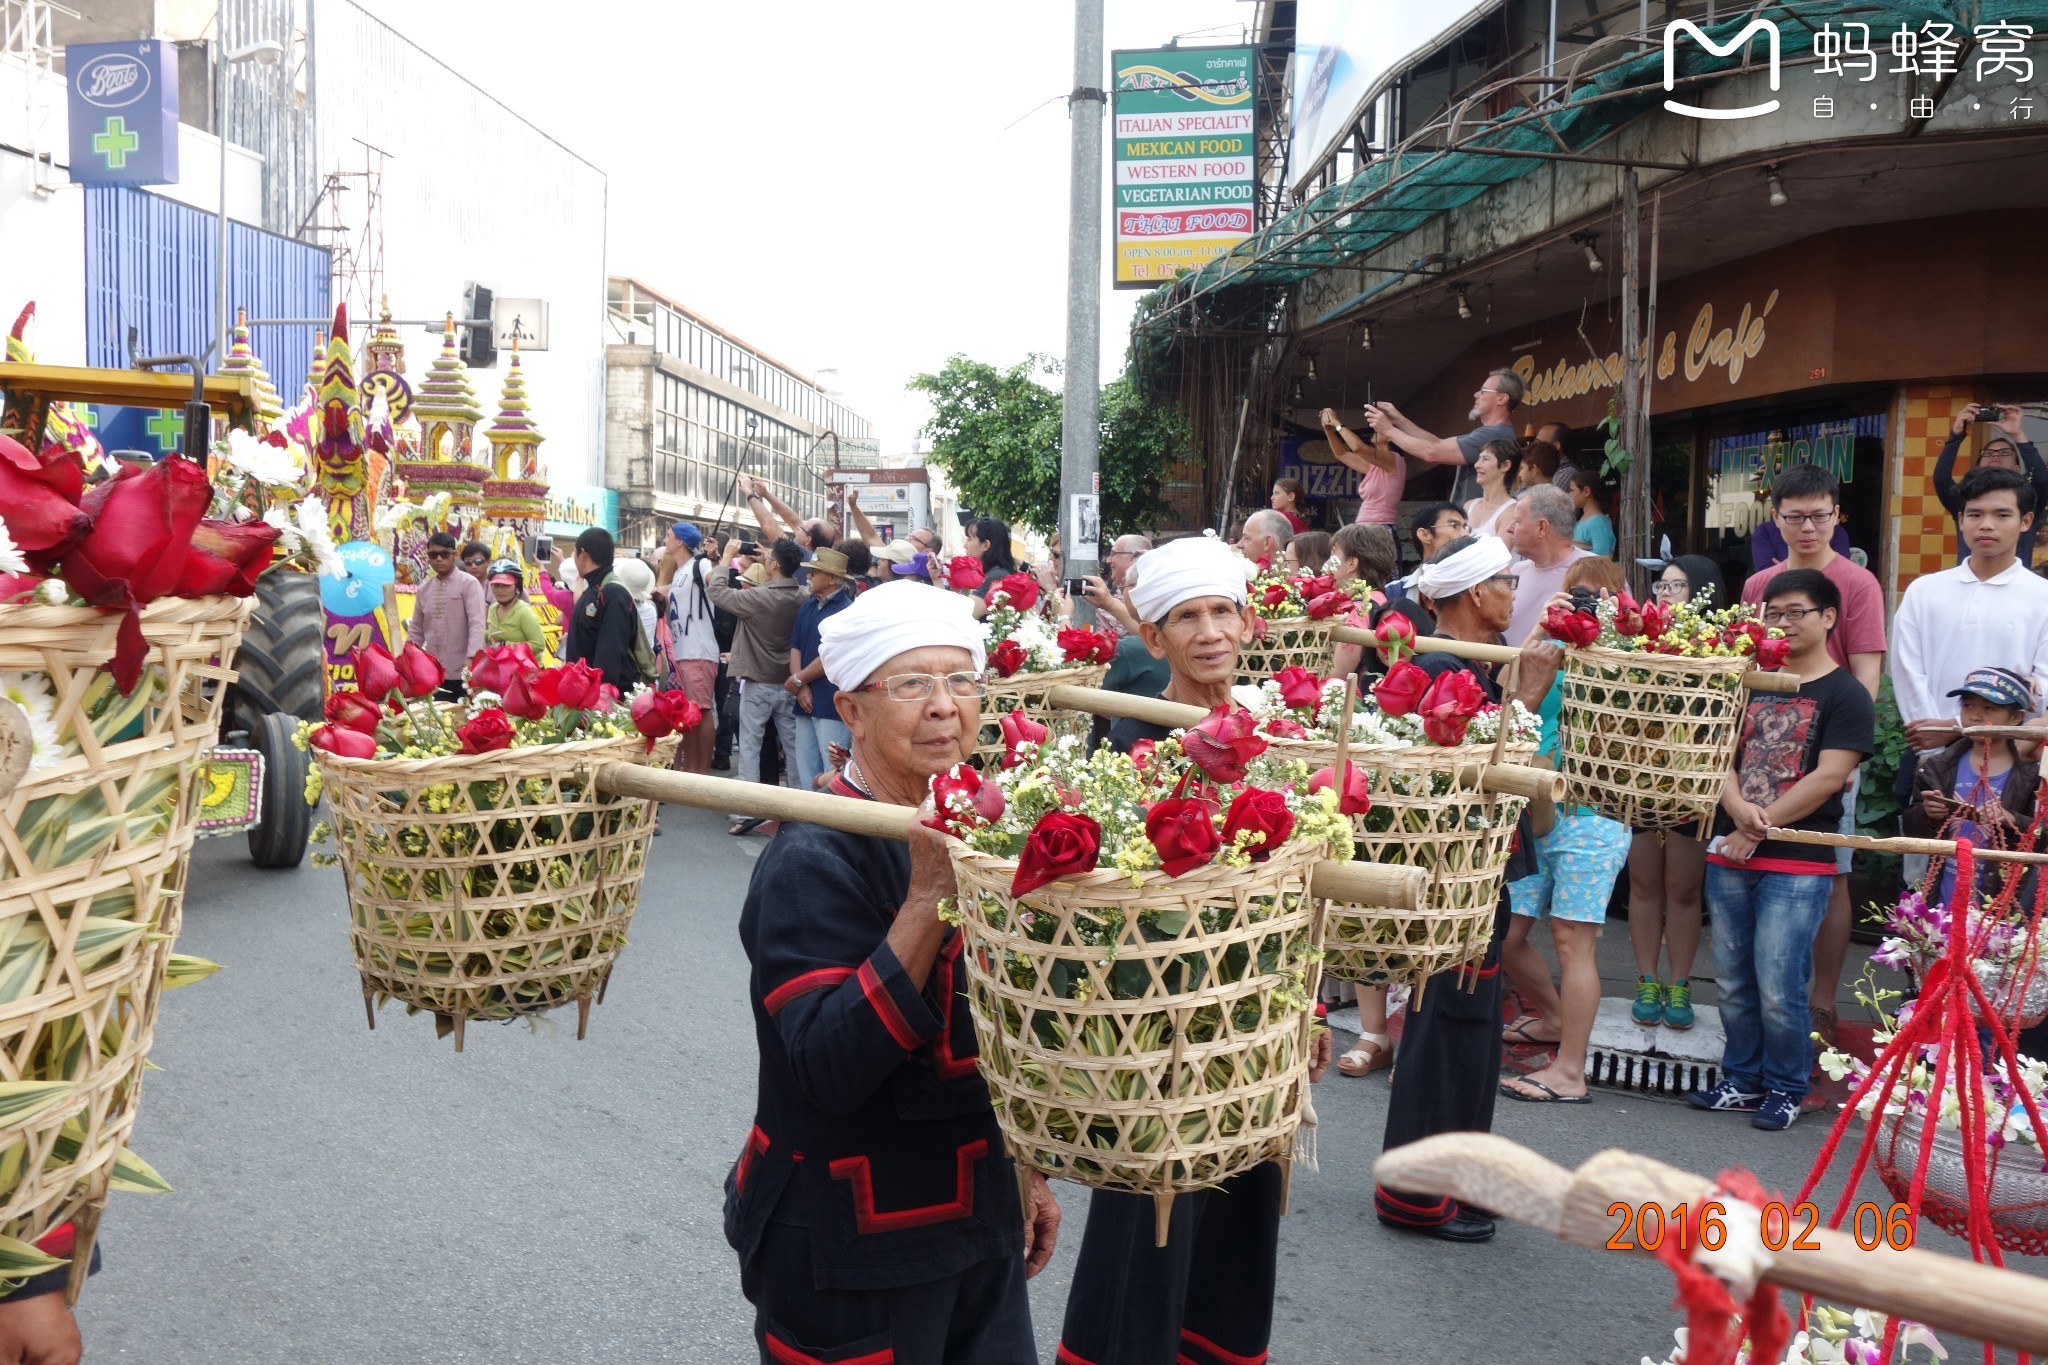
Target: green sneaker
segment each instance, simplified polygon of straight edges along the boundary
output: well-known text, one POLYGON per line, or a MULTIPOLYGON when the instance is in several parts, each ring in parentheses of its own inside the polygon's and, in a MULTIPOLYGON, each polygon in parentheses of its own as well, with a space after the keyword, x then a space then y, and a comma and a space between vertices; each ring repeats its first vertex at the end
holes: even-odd
POLYGON ((1695 1025, 1695 1014, 1690 1001, 1690 980, 1677 980, 1667 988, 1667 997, 1663 1012, 1663 1025, 1674 1030, 1689 1030, 1695 1025))
POLYGON ((1657 979, 1648 975, 1639 976, 1635 1002, 1630 1013, 1636 1023, 1648 1027, 1655 1027, 1664 1017, 1665 1009, 1664 1005, 1665 989, 1657 979))

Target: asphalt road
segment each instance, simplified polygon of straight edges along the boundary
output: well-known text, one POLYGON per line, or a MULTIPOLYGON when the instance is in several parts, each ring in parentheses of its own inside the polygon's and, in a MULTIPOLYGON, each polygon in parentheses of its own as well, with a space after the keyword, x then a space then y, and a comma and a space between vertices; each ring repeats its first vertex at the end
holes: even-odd
MULTIPOLYGON (((430 1024, 387 1006, 370 1032, 349 954, 338 870, 255 871, 235 839, 198 846, 181 947, 227 964, 222 974, 166 997, 134 1147, 177 1188, 168 1196, 115 1195, 103 1229, 106 1263, 79 1306, 90 1360, 205 1365, 251 1362, 749 1362, 749 1313, 721 1227, 722 1179, 749 1126, 755 1057, 735 921, 762 839, 730 839, 715 816, 670 809, 626 953, 582 1044, 568 1026, 474 1026, 459 1057, 430 1024)), ((1284 1229, 1274 1363, 1511 1360, 1527 1365, 1629 1365, 1671 1347, 1670 1275, 1647 1260, 1579 1250, 1510 1223, 1490 1245, 1457 1247, 1385 1231, 1370 1216, 1368 1164, 1378 1151, 1388 1090, 1381 1075, 1318 1085, 1320 1172, 1298 1172, 1284 1229)), ((1775 1189, 1796 1190, 1825 1133, 1812 1117, 1785 1134, 1758 1134, 1739 1116, 1703 1116, 1670 1102, 1599 1091, 1592 1107, 1550 1108, 1502 1102, 1496 1130, 1570 1165, 1607 1146, 1628 1147, 1703 1173, 1746 1164, 1775 1189)), ((1041 1353, 1050 1361, 1088 1196, 1060 1185, 1068 1236, 1033 1291, 1041 1353)))

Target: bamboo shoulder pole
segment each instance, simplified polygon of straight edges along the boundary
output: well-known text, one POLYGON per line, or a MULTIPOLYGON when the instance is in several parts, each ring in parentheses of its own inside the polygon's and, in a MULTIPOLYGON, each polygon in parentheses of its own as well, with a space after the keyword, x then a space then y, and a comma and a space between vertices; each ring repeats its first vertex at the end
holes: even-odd
MULTIPOLYGON (((1413 641, 1412 648, 1417 653, 1441 652, 1476 661, 1506 663, 1521 652, 1513 646, 1463 641, 1442 637, 1423 636, 1413 641)), ((1752 669, 1742 675, 1743 686, 1752 691, 1780 693, 1796 693, 1800 684, 1795 675, 1779 672, 1768 672, 1752 669)), ((1380 643, 1370 631, 1340 626, 1332 631, 1332 639, 1375 649, 1380 643)))
MULTIPOLYGON (((1714 1193, 1711 1180, 1636 1154, 1612 1149, 1595 1154, 1573 1172, 1500 1136, 1451 1132, 1383 1152, 1373 1167, 1376 1181, 1393 1188, 1451 1196, 1556 1234, 1561 1240, 1592 1249, 1626 1248, 1648 1255, 1636 1242, 1640 1219, 1626 1227, 1614 1204, 1636 1211, 1653 1202, 1668 1213, 1683 1204, 1693 1211, 1710 1198, 1732 1206, 1733 1197, 1714 1193)), ((1862 1250, 1849 1233, 1818 1230, 1809 1235, 1802 1219, 1792 1221, 1784 1251, 1755 1246, 1760 1279, 1793 1291, 1905 1318, 2026 1352, 2048 1352, 2048 1300, 2039 1279, 1926 1250, 1862 1250)), ((1735 1221, 1723 1219, 1729 1241, 1741 1235, 1735 1221)))
MULTIPOLYGON (((1767 838, 1790 843, 1871 850, 1881 852, 1952 858, 1957 854, 1957 844, 1951 840, 1908 837, 1876 837, 1771 827, 1767 838)), ((2048 852, 2031 853, 1974 847, 1973 856, 1979 860, 2030 863, 2048 863, 2048 852)))
MULTIPOLYGON (((775 820, 812 823, 867 837, 905 839, 915 813, 908 807, 653 768, 638 764, 611 762, 596 766, 592 783, 601 792, 722 812, 738 812, 775 820)), ((1315 864, 1312 874, 1313 895, 1346 904, 1388 907, 1395 910, 1418 910, 1427 874, 1419 867, 1326 859, 1315 864)))
MULTIPOLYGON (((1128 719, 1182 729, 1200 722, 1208 713, 1201 708, 1168 701, 1073 685, 1062 685, 1049 690, 1047 700, 1057 708, 1128 719)), ((1514 795, 1536 800, 1547 796, 1554 801, 1563 797, 1563 776, 1555 771, 1523 765, 1488 763, 1479 771, 1478 789, 1493 794, 1514 795)), ((1370 758, 1358 758, 1361 767, 1371 767, 1370 758)))

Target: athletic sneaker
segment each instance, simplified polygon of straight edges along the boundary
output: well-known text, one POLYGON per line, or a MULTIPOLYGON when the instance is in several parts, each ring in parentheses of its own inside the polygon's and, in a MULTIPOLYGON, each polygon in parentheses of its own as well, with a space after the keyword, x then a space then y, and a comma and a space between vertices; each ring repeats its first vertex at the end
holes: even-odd
POLYGON ((1638 982, 1635 1001, 1631 1011, 1632 1019, 1641 1026, 1654 1027, 1663 1019, 1665 1011, 1665 988, 1654 976, 1641 975, 1638 982))
POLYGON ((1711 1090, 1689 1092, 1688 1100, 1696 1108, 1712 1111, 1757 1111, 1766 1099, 1766 1092, 1746 1090, 1725 1078, 1711 1090))
POLYGON ((1769 1092, 1752 1119, 1752 1127, 1768 1131, 1782 1131, 1793 1125, 1801 1111, 1801 1097, 1774 1090, 1769 1092))
POLYGON ((1690 1000, 1690 982, 1686 980, 1676 980, 1666 990, 1666 999, 1663 1009, 1663 1025, 1667 1028, 1680 1031, 1691 1029, 1695 1023, 1695 1013, 1690 1000))

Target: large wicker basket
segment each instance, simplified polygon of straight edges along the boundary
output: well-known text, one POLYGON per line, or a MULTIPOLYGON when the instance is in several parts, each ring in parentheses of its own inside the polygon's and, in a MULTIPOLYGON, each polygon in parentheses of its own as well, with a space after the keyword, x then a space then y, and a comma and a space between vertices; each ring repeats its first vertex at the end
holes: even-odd
MULTIPOLYGON (((1995 1241, 2004 1250, 2027 1255, 2048 1255, 2048 1172, 2044 1172, 2042 1153, 2029 1144, 2011 1142, 1985 1151, 1988 1211, 1995 1241)), ((1967 1237, 1970 1199, 1962 1136, 1958 1129, 1935 1127, 1921 1209, 1922 1216, 1956 1237, 1967 1237)), ((1883 1119, 1876 1141, 1875 1158, 1879 1176, 1897 1201, 1908 1199, 1921 1141, 1923 1118, 1915 1114, 1896 1114, 1883 1119)))
POLYGON ((1078 665, 1044 672, 1019 672, 1007 678, 990 677, 982 708, 982 720, 975 753, 985 771, 994 771, 1006 753, 999 726, 1000 718, 1021 709, 1032 719, 1047 726, 1052 738, 1073 734, 1085 739, 1093 719, 1092 715, 1054 707, 1047 698, 1052 689, 1066 685, 1096 688, 1107 674, 1106 665, 1078 665))
MULTIPOLYGON (((1417 910, 1332 903, 1326 911, 1323 972, 1335 978, 1370 985, 1406 982, 1415 987, 1432 974, 1480 962, 1493 932, 1502 880, 1526 798, 1480 792, 1479 777, 1489 762, 1527 763, 1535 754, 1535 743, 1504 744, 1474 743, 1451 748, 1423 745, 1351 749, 1350 760, 1369 775, 1372 810, 1351 817, 1357 860, 1423 867, 1430 877, 1417 910)), ((1334 741, 1271 740, 1273 755, 1306 761, 1312 769, 1335 766, 1338 750, 1334 741)))
POLYGON ((351 907, 351 939, 372 1029, 376 1005, 386 998, 434 1015, 461 1051, 466 1021, 499 1021, 538 1015, 573 1000, 578 1004, 578 1038, 585 1036, 592 999, 601 1000, 636 904, 655 816, 655 802, 597 794, 587 779, 598 763, 667 760, 661 746, 650 757, 639 738, 627 737, 409 760, 351 759, 318 753, 351 907))
POLYGON ((188 854, 194 838, 200 751, 215 741, 222 700, 250 601, 226 597, 156 602, 141 614, 147 666, 133 693, 123 699, 101 667, 114 655, 120 617, 74 607, 0 606, 0 666, 9 694, 46 693, 55 709, 41 735, 45 761, 0 803, 0 1079, 64 1080, 75 1087, 58 1102, 0 1133, 0 1233, 30 1243, 69 1219, 79 1228, 72 1292, 80 1287, 111 1173, 136 1119, 140 1080, 153 1039, 164 965, 179 927, 188 854))
POLYGON ((1298 617, 1267 620, 1262 637, 1244 643, 1240 648, 1235 681, 1237 685, 1257 686, 1288 666, 1299 665, 1319 675, 1329 673, 1332 657, 1331 633, 1340 622, 1335 618, 1319 619, 1298 617))
POLYGON ((1104 868, 1013 899, 1008 892, 1016 864, 956 847, 954 857, 980 1063, 1011 1152, 1022 1167, 1098 1188, 1150 1194, 1160 1201, 1162 1224, 1174 1194, 1214 1185, 1268 1160, 1289 1160, 1306 1090, 1307 1037, 1316 982, 1313 902, 1306 893, 1311 865, 1328 852, 1325 846, 1297 840, 1266 861, 1241 868, 1216 865, 1171 878, 1155 870, 1134 887, 1130 876, 1104 868))
POLYGON ((1747 694, 1740 679, 1753 662, 1746 658, 1686 658, 1590 647, 1565 649, 1561 678, 1561 762, 1568 804, 1585 807, 1637 829, 1674 829, 1710 823, 1719 801, 1723 782, 1732 765, 1747 694))

